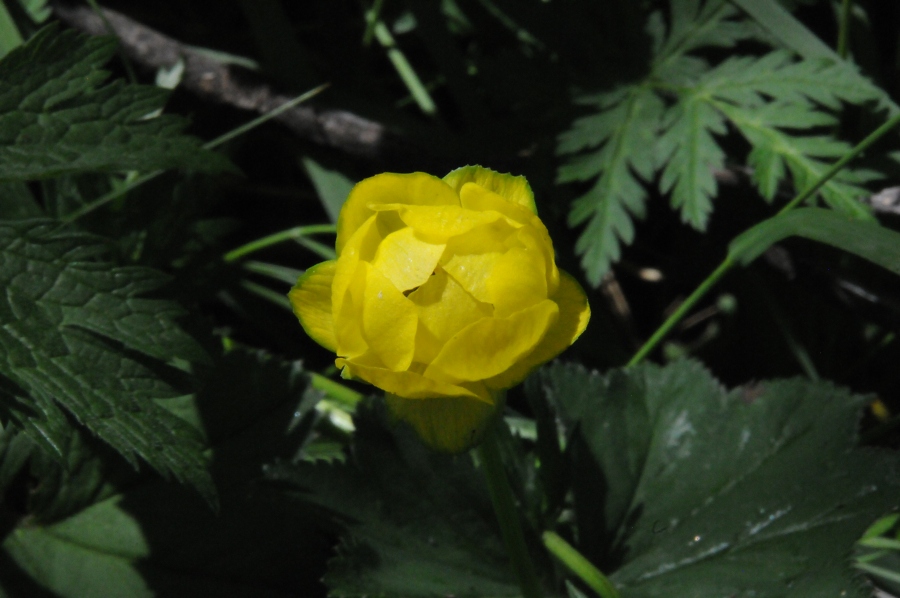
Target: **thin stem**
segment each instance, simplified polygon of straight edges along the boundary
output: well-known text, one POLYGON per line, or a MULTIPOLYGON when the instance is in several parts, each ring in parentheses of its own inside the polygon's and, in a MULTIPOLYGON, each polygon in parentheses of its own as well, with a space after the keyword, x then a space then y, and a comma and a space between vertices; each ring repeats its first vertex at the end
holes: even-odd
POLYGON ((776 216, 786 213, 813 195, 851 161, 858 156, 888 132, 900 123, 900 113, 898 113, 870 134, 839 160, 832 165, 811 187, 799 194, 781 209, 776 216))
POLYGON ((627 366, 632 366, 642 361, 685 315, 730 269, 734 267, 735 263, 729 256, 693 291, 665 321, 628 362, 627 366))
POLYGON ((605 575, 573 547, 557 534, 551 531, 547 531, 542 535, 547 550, 602 598, 619 598, 619 594, 614 586, 605 575))
POLYGON ((369 47, 373 38, 375 25, 378 21, 384 4, 384 0, 375 0, 371 9, 365 13, 366 27, 363 38, 363 43, 364 47, 369 47))
MULTIPOLYGON (((204 145, 204 149, 211 150, 261 124, 266 122, 316 95, 327 88, 329 84, 323 84, 301 95, 257 118, 228 132, 204 145)), ((157 170, 141 176, 87 204, 60 219, 61 223, 68 224, 88 214, 163 174, 164 170, 157 170)))
MULTIPOLYGON (((117 51, 123 63, 129 81, 133 84, 137 84, 137 78, 132 63, 123 49, 120 41, 117 45, 117 51)), ((106 30, 109 35, 118 38, 117 34, 103 11, 95 0, 86 0, 92 9, 102 22, 106 30)))
MULTIPOLYGON (((725 259, 663 323, 635 354, 627 365, 632 367, 644 359, 699 300, 729 271, 737 264, 729 254, 725 259)), ((900 112, 870 134, 824 173, 814 184, 804 191, 798 194, 773 217, 776 218, 791 210, 814 194, 851 161, 900 123, 900 112)))
POLYGON ((837 52, 841 58, 847 59, 849 50, 848 43, 850 24, 850 16, 852 5, 852 0, 842 0, 842 2, 839 16, 838 29, 837 52))
POLYGON ((295 240, 313 234, 324 234, 328 233, 333 234, 336 232, 336 225, 330 224, 321 224, 319 225, 308 225, 296 227, 275 233, 246 244, 226 253, 223 259, 227 262, 232 262, 254 252, 286 241, 295 240))
POLYGON ((505 545, 524 598, 542 598, 542 591, 528 552, 512 492, 506 475, 497 443, 495 426, 501 424, 503 420, 498 420, 491 425, 481 445, 476 449, 487 483, 489 492, 505 545))

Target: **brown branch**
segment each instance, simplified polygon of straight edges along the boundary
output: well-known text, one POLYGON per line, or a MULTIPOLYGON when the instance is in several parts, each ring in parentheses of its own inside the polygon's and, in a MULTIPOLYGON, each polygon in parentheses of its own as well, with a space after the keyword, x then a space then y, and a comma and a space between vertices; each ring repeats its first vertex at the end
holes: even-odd
MULTIPOLYGON (((279 93, 251 72, 236 66, 221 63, 176 40, 111 9, 101 9, 119 40, 123 51, 130 59, 144 67, 154 69, 171 68, 183 60, 184 69, 180 85, 203 99, 263 114, 283 104, 293 98, 279 93)), ((275 118, 301 138, 369 160, 384 161, 398 155, 413 153, 407 142, 381 124, 344 110, 318 108, 305 103, 292 109, 275 118)), ((88 6, 55 0, 50 4, 56 16, 71 27, 92 35, 110 35, 101 17, 88 6)))

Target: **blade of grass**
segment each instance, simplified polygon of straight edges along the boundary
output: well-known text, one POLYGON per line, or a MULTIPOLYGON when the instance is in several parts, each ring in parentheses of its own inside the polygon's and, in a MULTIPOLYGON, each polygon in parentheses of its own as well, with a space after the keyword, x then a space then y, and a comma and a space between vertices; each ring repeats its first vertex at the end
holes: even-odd
MULTIPOLYGON (((265 114, 242 125, 205 144, 203 148, 211 150, 238 136, 243 134, 257 127, 319 94, 331 84, 325 83, 287 102, 265 114)), ((165 171, 159 170, 137 177, 128 184, 116 189, 85 205, 60 219, 62 223, 67 224, 73 222, 124 195, 136 188, 160 176, 165 171)))
POLYGON ((900 583, 900 572, 894 570, 865 563, 861 563, 857 562, 855 565, 856 568, 875 576, 896 583, 900 583))
POLYGON ((780 41, 785 46, 806 59, 825 58, 840 60, 840 56, 798 20, 786 9, 775 0, 729 0, 746 13, 765 30, 780 41))
POLYGON ((394 39, 388 28, 383 21, 377 21, 374 26, 375 37, 386 51, 389 59, 421 111, 425 114, 431 116, 436 115, 436 105, 425 87, 406 57, 396 44, 394 39))
POLYGON ((318 225, 307 225, 296 227, 275 233, 248 243, 233 250, 225 254, 223 258, 226 262, 231 262, 254 252, 286 241, 297 240, 303 237, 314 234, 332 234, 336 233, 337 227, 333 224, 320 224, 318 225))
POLYGON ((556 558, 593 590, 602 598, 619 598, 619 594, 615 587, 604 574, 559 535, 551 531, 546 531, 543 535, 544 544, 551 553, 556 558))
POLYGON ((303 270, 296 269, 270 263, 255 261, 247 261, 242 264, 243 268, 251 272, 272 278, 279 281, 292 285, 296 283, 297 279, 303 274, 303 270))
POLYGON ((292 312, 292 307, 288 298, 285 294, 274 291, 262 285, 247 280, 241 281, 241 286, 249 292, 258 296, 292 312))
POLYGON ((11 15, 3 2, 0 2, 0 58, 1 58, 23 43, 23 39, 11 15))

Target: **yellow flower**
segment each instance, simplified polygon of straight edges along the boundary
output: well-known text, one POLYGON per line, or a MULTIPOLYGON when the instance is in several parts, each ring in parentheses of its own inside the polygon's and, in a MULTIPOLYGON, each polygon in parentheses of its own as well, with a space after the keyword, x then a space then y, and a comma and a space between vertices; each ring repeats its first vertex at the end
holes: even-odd
POLYGON ((459 168, 441 179, 424 173, 376 175, 355 185, 343 207, 337 224, 336 259, 318 264, 304 273, 288 296, 304 330, 321 345, 337 354, 336 364, 345 378, 361 379, 384 390, 393 415, 412 424, 424 441, 436 449, 455 453, 475 445, 494 414, 502 407, 504 391, 522 381, 535 367, 561 353, 583 332, 591 315, 586 296, 574 278, 556 268, 551 238, 537 215, 533 195, 525 178, 501 174, 479 166, 459 168))

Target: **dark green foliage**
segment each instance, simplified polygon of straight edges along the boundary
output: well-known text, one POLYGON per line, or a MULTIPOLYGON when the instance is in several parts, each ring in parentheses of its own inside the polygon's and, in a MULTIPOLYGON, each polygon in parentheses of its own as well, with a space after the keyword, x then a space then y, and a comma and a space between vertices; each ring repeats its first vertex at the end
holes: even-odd
POLYGON ((299 495, 308 504, 322 508, 349 528, 325 579, 334 596, 348 597, 374 594, 387 597, 439 596, 450 592, 459 597, 494 596, 519 596, 519 590, 511 576, 501 542, 493 526, 490 503, 478 472, 473 470, 469 455, 451 457, 430 453, 408 429, 386 432, 384 419, 368 408, 356 420, 353 450, 348 463, 333 465, 320 464, 274 467, 269 470, 269 477, 304 489, 299 495))
POLYGON ((15 385, 4 392, 11 420, 50 452, 65 459, 68 422, 61 408, 137 466, 137 458, 143 459, 160 472, 195 486, 212 502, 215 496, 201 451, 200 432, 153 401, 183 393, 173 386, 184 375, 164 362, 175 359, 198 362, 207 358, 201 348, 175 324, 174 319, 184 312, 172 302, 139 297, 161 286, 166 279, 156 271, 134 267, 114 267, 98 258, 104 250, 100 240, 84 234, 63 232, 46 220, 0 221, 0 282, 5 290, 0 310, 3 326, 0 330, 0 375, 15 385))
MULTIPOLYGON (((761 57, 734 56, 713 67, 694 52, 712 47, 729 47, 742 39, 765 36, 724 0, 673 0, 670 25, 666 31, 657 15, 650 21, 657 40, 656 54, 644 79, 596 96, 585 96, 578 101, 593 107, 598 113, 575 120, 570 130, 560 136, 556 152, 561 155, 577 154, 559 168, 558 182, 595 181, 589 191, 574 203, 570 216, 570 224, 588 223, 576 246, 591 282, 596 285, 620 253, 620 241, 630 245, 634 237, 632 217, 643 218, 648 185, 660 171, 660 192, 671 195, 671 206, 680 211, 682 220, 698 230, 705 231, 718 190, 714 172, 725 167, 725 153, 716 138, 726 135, 729 122, 752 146, 747 161, 761 195, 770 202, 789 174, 798 193, 806 190, 827 170, 828 164, 847 153, 851 145, 828 134, 798 135, 799 131, 821 130, 837 123, 834 113, 845 103, 862 104, 869 102, 895 110, 883 91, 861 76, 851 64, 822 57, 796 61, 789 52, 777 50, 761 57)), ((869 218, 868 210, 857 200, 869 192, 861 185, 881 176, 874 171, 845 169, 819 191, 825 203, 856 218, 869 218)))
POLYGON ((71 31, 62 31, 51 25, 0 61, 0 180, 30 180, 89 170, 111 172, 135 170, 148 171, 173 168, 220 171, 231 167, 223 156, 202 149, 199 140, 181 134, 188 121, 169 115, 154 115, 162 107, 168 95, 166 91, 152 86, 130 85, 117 81, 101 87, 109 74, 99 69, 115 53, 115 41, 108 38, 86 39, 71 31))

